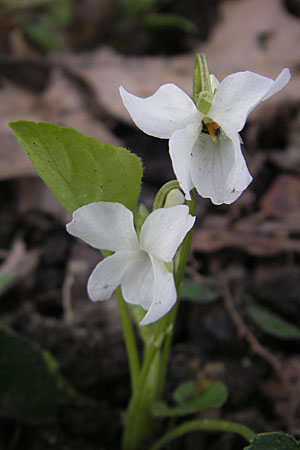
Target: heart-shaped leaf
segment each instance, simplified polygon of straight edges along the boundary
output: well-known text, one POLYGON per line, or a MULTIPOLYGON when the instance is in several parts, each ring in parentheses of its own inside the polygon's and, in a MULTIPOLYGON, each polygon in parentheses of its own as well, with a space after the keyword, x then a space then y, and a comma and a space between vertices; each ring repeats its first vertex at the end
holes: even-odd
POLYGON ((69 213, 86 204, 96 201, 103 201, 120 202, 133 211, 135 210, 139 194, 142 175, 142 164, 138 157, 125 149, 107 145, 95 138, 88 137, 78 131, 68 127, 61 127, 54 124, 43 122, 38 123, 20 120, 10 123, 10 127, 39 175, 69 213))

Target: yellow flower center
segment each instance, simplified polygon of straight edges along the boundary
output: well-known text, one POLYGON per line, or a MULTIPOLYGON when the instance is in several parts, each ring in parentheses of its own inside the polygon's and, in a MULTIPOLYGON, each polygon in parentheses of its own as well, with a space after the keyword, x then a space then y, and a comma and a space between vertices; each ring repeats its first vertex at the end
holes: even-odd
POLYGON ((221 132, 221 128, 217 123, 212 121, 209 119, 203 119, 203 125, 202 132, 210 135, 213 142, 216 143, 217 143, 221 132))

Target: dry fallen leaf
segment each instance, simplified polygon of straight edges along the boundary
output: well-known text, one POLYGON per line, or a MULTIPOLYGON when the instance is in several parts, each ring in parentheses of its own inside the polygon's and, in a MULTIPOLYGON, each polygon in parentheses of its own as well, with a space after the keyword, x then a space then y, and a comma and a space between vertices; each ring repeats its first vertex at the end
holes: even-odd
POLYGON ((260 204, 261 209, 267 214, 275 218, 293 220, 300 222, 300 177, 296 175, 284 174, 280 174, 275 180, 271 186, 261 199, 260 204))
POLYGON ((7 257, 0 267, 0 274, 13 274, 14 278, 1 290, 1 294, 17 283, 22 279, 26 278, 36 269, 38 262, 40 254, 40 250, 36 249, 32 250, 26 250, 24 242, 20 238, 16 238, 12 245, 12 246, 7 255, 7 257))
POLYGON ((39 121, 47 121, 56 123, 60 125, 71 126, 88 135, 96 137, 104 142, 119 146, 120 142, 101 122, 95 119, 85 106, 84 101, 78 88, 58 69, 52 71, 48 88, 40 94, 35 94, 7 81, 3 81, 0 91, 1 110, 0 115, 0 179, 5 179, 19 177, 35 176, 35 172, 16 140, 12 135, 8 127, 8 122, 20 119, 39 121))
MULTIPOLYGON (((105 48, 81 55, 68 55, 64 60, 69 67, 86 80, 90 84, 97 95, 98 101, 114 116, 127 122, 132 123, 130 118, 121 103, 118 90, 119 85, 123 85, 127 90, 143 97, 151 95, 162 83, 171 82, 178 85, 188 93, 192 94, 192 75, 194 55, 195 51, 204 51, 207 55, 210 69, 220 80, 230 73, 241 70, 251 70, 275 78, 285 66, 292 70, 293 78, 287 87, 271 99, 268 104, 277 105, 288 96, 294 100, 300 98, 300 77, 297 71, 299 60, 299 51, 296 43, 300 41, 300 33, 299 20, 284 9, 281 0, 276 0, 261 2, 261 0, 244 0, 239 2, 231 0, 222 3, 221 8, 222 19, 217 23, 208 42, 195 49, 191 54, 168 57, 127 57, 114 53, 111 49, 105 48)), ((262 113, 256 112, 264 109, 265 105, 253 113, 253 117, 263 117, 262 113)))
POLYGON ((11 178, 22 177, 35 176, 35 170, 26 156, 24 152, 22 152, 14 137, 7 132, 0 134, 0 180, 11 179, 11 178))
POLYGON ((236 248, 258 257, 279 255, 285 253, 300 252, 300 239, 290 239, 287 235, 280 233, 277 234, 265 233, 258 229, 254 231, 216 228, 217 229, 200 229, 195 231, 193 238, 192 250, 195 251, 205 253, 213 253, 228 248, 236 248))
POLYGON ((279 415, 286 424, 291 434, 299 434, 300 430, 300 414, 299 410, 300 402, 299 404, 300 392, 300 362, 299 357, 293 356, 283 361, 284 373, 286 383, 285 390, 282 385, 282 384, 278 378, 273 376, 264 383, 262 387, 263 393, 269 397, 275 405, 276 410, 279 415))

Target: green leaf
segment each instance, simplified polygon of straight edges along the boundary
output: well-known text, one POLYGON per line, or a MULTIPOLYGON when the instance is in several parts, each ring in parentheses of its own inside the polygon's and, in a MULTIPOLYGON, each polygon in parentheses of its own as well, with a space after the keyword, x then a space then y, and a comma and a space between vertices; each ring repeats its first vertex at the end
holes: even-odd
POLYGON ((136 231, 139 237, 140 234, 140 231, 143 224, 149 214, 149 212, 145 205, 141 204, 140 204, 137 211, 136 212, 134 219, 136 231))
POLYGON ((256 435, 251 443, 252 444, 244 449, 245 450, 300 450, 300 443, 296 441, 293 437, 281 432, 272 432, 270 433, 264 433, 256 435))
POLYGON ((209 381, 198 383, 189 381, 184 383, 178 387, 174 393, 174 398, 179 405, 174 407, 169 407, 166 403, 161 401, 153 404, 152 411, 155 417, 170 417, 181 416, 194 413, 208 409, 221 407, 227 398, 227 388, 220 382, 213 382, 209 381))
MULTIPOLYGON (((49 0, 26 0, 26 4, 27 8, 30 7, 34 8, 35 7, 39 7, 46 6, 49 4, 49 0)), ((21 8, 23 7, 24 9, 24 0, 1 0, 0 3, 1 4, 8 5, 12 5, 21 8)))
POLYGON ((81 393, 72 385, 70 381, 63 376, 59 371, 59 366, 57 361, 54 357, 50 352, 46 350, 42 350, 42 354, 48 369, 49 373, 55 377, 57 385, 59 388, 59 398, 60 402, 68 403, 76 406, 92 405, 96 405, 97 403, 96 401, 86 396, 81 393))
POLYGON ((125 16, 132 16, 130 15, 136 16, 139 14, 145 14, 148 9, 154 6, 154 5, 160 1, 161 0, 121 0, 121 5, 123 9, 125 16))
POLYGON ((120 202, 134 212, 140 190, 140 186, 142 175, 142 164, 137 156, 124 149, 105 144, 95 138, 86 136, 78 131, 68 127, 61 127, 54 124, 43 122, 38 123, 20 120, 9 124, 13 132, 39 175, 69 213, 86 204, 96 201, 103 201, 120 202))
POLYGON ((139 8, 145 10, 152 7, 157 3, 159 3, 160 0, 135 0, 135 2, 134 2, 137 8, 139 8))
POLYGON ((173 394, 173 398, 178 405, 183 405, 196 395, 197 395, 197 388, 198 384, 193 381, 186 381, 178 386, 174 392, 173 394))
POLYGON ((202 282, 184 279, 183 282, 181 292, 181 298, 185 298, 190 300, 194 300, 201 303, 209 303, 214 301, 218 299, 220 295, 216 287, 213 283, 205 282, 207 281, 202 281, 202 282))
POLYGON ((71 22, 73 13, 73 1, 71 0, 59 0, 49 5, 48 14, 52 16, 51 17, 54 23, 59 27, 65 27, 71 22))
POLYGON ((50 17, 44 15, 38 23, 34 23, 28 22, 24 19, 18 19, 21 23, 22 28, 27 37, 32 40, 35 44, 47 52, 54 51, 61 49, 63 43, 62 38, 59 33, 50 17))
POLYGON ((36 344, 31 341, 12 332, 5 326, 0 326, 0 415, 6 417, 12 418, 26 424, 35 424, 44 422, 53 419, 58 405, 58 392, 56 380, 54 374, 50 373, 41 348, 36 344))
POLYGON ((6 285, 16 276, 13 274, 0 274, 0 290, 6 286, 4 285, 6 285))
POLYGON ((12 12, 16 10, 28 9, 47 6, 49 5, 49 0, 26 0, 26 4, 25 5, 24 0, 1 0, 0 3, 1 8, 5 5, 9 7, 12 12))
POLYGON ((152 31, 156 31, 158 29, 176 28, 181 30, 187 33, 196 33, 197 29, 196 25, 190 20, 185 17, 178 15, 174 14, 160 13, 150 13, 145 16, 143 23, 145 27, 152 31))
POLYGON ((278 338, 286 340, 293 339, 300 339, 300 332, 299 328, 283 319, 279 316, 271 312, 266 308, 261 306, 256 302, 252 298, 248 300, 247 310, 249 314, 252 319, 262 330, 268 334, 278 338))

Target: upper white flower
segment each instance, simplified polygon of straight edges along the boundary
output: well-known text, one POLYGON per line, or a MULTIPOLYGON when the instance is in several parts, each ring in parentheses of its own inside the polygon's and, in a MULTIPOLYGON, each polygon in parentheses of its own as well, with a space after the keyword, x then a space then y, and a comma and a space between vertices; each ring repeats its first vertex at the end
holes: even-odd
POLYGON ((190 190, 195 188, 202 197, 209 198, 216 204, 226 203, 230 204, 239 197, 249 184, 252 179, 241 151, 239 132, 244 126, 248 115, 258 103, 270 97, 284 87, 291 77, 288 69, 284 69, 275 81, 267 77, 248 71, 235 73, 227 76, 219 85, 215 77, 211 75, 211 82, 215 92, 212 103, 208 113, 204 114, 199 111, 193 101, 180 88, 173 84, 162 85, 153 95, 147 98, 136 97, 120 86, 120 93, 124 104, 136 125, 147 134, 155 137, 169 139, 169 149, 175 174, 181 187, 186 194, 186 198, 190 200, 190 190))
POLYGON ((169 311, 176 301, 177 297, 173 274, 169 272, 165 264, 172 261, 177 249, 183 240, 186 234, 193 226, 195 218, 190 215, 187 205, 180 205, 153 211, 146 219, 141 229, 139 239, 135 231, 132 212, 120 203, 104 202, 99 201, 83 206, 73 212, 73 219, 67 226, 67 231, 71 234, 80 238, 95 248, 115 252, 113 255, 107 257, 96 266, 88 281, 88 294, 93 301, 109 299, 114 291, 120 284, 124 299, 129 303, 142 306, 147 312, 140 325, 145 325, 156 321, 169 311))

